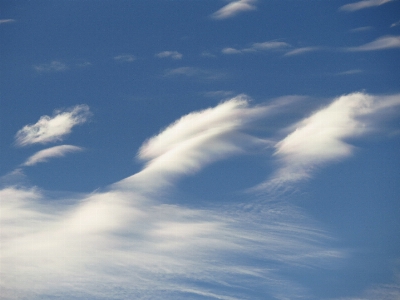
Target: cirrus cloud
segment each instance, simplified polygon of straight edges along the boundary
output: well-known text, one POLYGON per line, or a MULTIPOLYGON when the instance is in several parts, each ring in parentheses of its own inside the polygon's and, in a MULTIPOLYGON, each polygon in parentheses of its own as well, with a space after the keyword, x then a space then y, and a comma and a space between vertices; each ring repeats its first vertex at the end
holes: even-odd
POLYGON ((78 152, 84 150, 80 147, 79 147, 71 145, 59 145, 61 146, 56 146, 46 149, 39 151, 27 159, 27 161, 22 165, 25 166, 32 166, 42 162, 46 162, 48 159, 56 157, 60 157, 64 156, 68 153, 78 152))
POLYGON ((339 8, 340 10, 345 11, 351 12, 367 8, 379 6, 389 2, 391 2, 394 0, 365 0, 361 1, 344 5, 339 8))
POLYGON ((212 17, 216 19, 225 19, 233 17, 237 15, 242 12, 256 10, 257 8, 254 4, 258 1, 254 0, 239 0, 237 1, 233 1, 228 4, 212 14, 212 17))

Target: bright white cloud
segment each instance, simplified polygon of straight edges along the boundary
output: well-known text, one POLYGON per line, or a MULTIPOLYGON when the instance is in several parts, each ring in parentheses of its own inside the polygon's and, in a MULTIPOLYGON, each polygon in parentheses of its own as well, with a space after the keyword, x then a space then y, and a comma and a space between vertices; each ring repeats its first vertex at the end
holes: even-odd
POLYGON ((238 54, 255 52, 262 51, 268 51, 282 49, 286 48, 290 46, 289 44, 285 42, 271 41, 266 41, 268 42, 257 43, 253 43, 251 47, 249 48, 237 49, 229 47, 225 48, 224 48, 220 51, 224 54, 238 54))
POLYGON ((136 57, 134 55, 130 54, 120 54, 122 55, 115 56, 113 59, 118 62, 132 62, 136 60, 136 57))
POLYGON ((56 157, 62 157, 66 155, 67 153, 71 153, 76 152, 84 150, 83 149, 79 147, 71 145, 61 145, 39 151, 27 159, 27 161, 22 165, 25 166, 32 166, 42 162, 46 162, 48 159, 56 157))
POLYGON ((333 266, 338 259, 343 258, 344 253, 328 246, 329 237, 317 228, 295 207, 282 205, 264 207, 256 212, 243 211, 240 207, 193 209, 173 204, 165 199, 172 196, 165 192, 163 182, 170 181, 171 175, 175 176, 197 171, 208 163, 245 150, 252 145, 259 143, 257 138, 246 135, 242 132, 250 123, 267 114, 275 106, 251 107, 245 96, 238 96, 215 107, 192 113, 183 117, 143 144, 139 151, 139 158, 148 162, 142 171, 110 187, 108 191, 79 196, 71 196, 66 200, 50 201, 36 189, 9 187, 0 190, 1 262, 1 278, 0 285, 3 299, 25 298, 41 299, 47 296, 118 299, 126 297, 140 299, 144 295, 148 298, 185 299, 194 295, 218 299, 243 299, 241 287, 244 278, 253 288, 261 290, 263 295, 296 297, 305 293, 304 289, 282 277, 274 269, 280 266, 287 268, 333 266))
POLYGON ((295 182, 309 178, 312 174, 315 168, 325 163, 344 158, 352 154, 353 150, 353 146, 346 142, 346 139, 367 133, 374 113, 378 111, 400 105, 400 95, 387 96, 383 97, 374 96, 362 93, 354 93, 348 95, 342 96, 336 99, 329 105, 316 112, 309 117, 299 122, 292 127, 293 131, 282 140, 276 144, 276 150, 275 155, 281 163, 281 167, 273 177, 265 184, 260 186, 269 189, 283 186, 286 184, 295 182))
POLYGON ((204 165, 232 154, 242 152, 245 148, 260 142, 260 140, 240 133, 249 123, 266 114, 270 108, 264 107, 250 108, 245 96, 238 96, 215 107, 203 111, 192 113, 183 117, 168 127, 158 135, 148 140, 140 149, 138 156, 141 160, 148 162, 146 168, 141 172, 125 180, 129 186, 131 180, 138 182, 142 181, 149 186, 149 178, 157 178, 153 184, 161 185, 168 184, 175 176, 195 172, 204 165))
POLYGON ((52 61, 51 63, 45 64, 34 65, 34 69, 38 72, 47 72, 45 73, 54 72, 61 72, 69 69, 69 67, 65 64, 59 61, 52 61))
POLYGON ((41 117, 38 122, 32 125, 27 125, 18 131, 15 137, 15 142, 17 146, 25 146, 38 143, 41 144, 46 144, 51 142, 60 141, 67 135, 71 133, 73 127, 80 124, 85 123, 90 114, 89 107, 85 105, 79 105, 69 110, 61 111, 56 111, 53 117, 48 116, 46 115, 41 117))
POLYGON ((244 277, 255 288, 263 290, 263 295, 286 294, 290 298, 303 292, 296 284, 283 278, 267 264, 289 268, 301 265, 307 267, 321 267, 322 260, 329 268, 344 254, 325 245, 328 239, 325 233, 312 226, 301 213, 292 207, 265 207, 263 213, 251 213, 240 211, 229 212, 225 209, 199 210, 164 204, 143 194, 117 190, 74 198, 68 202, 58 200, 44 202, 46 198, 36 189, 19 189, 10 187, 0 191, 1 211, 0 219, 2 248, 1 253, 1 281, 2 299, 39 299, 56 295, 61 298, 94 298, 121 299, 121 294, 139 300, 144 294, 147 298, 184 299, 196 295, 205 295, 217 299, 242 299, 240 286, 244 277), (248 262, 256 258, 257 265, 248 262), (211 286, 206 289, 203 284, 211 286))
POLYGON ((372 7, 379 6, 392 1, 393 0, 364 0, 362 1, 361 1, 344 5, 340 7, 340 10, 352 12, 353 11, 355 11, 363 9, 372 7))
POLYGON ((218 19, 224 19, 233 17, 237 15, 242 12, 255 10, 257 9, 255 5, 254 4, 258 1, 254 0, 239 0, 237 1, 233 1, 223 7, 213 14, 212 15, 213 18, 218 19))
POLYGON ((376 40, 366 44, 356 47, 352 47, 346 49, 349 51, 371 51, 382 50, 387 49, 400 48, 400 36, 386 36, 376 39, 376 40))
POLYGON ((165 58, 169 57, 173 59, 177 60, 181 59, 183 55, 180 53, 176 51, 164 51, 157 54, 155 55, 160 58, 165 58))

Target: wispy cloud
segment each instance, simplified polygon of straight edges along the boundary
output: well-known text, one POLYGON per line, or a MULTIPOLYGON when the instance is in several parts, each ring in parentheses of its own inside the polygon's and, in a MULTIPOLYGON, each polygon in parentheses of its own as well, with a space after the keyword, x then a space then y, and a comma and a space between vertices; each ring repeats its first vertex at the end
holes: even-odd
POLYGON ((15 22, 15 19, 0 19, 0 24, 12 23, 15 22))
POLYGON ((122 55, 118 55, 113 58, 115 61, 123 63, 126 62, 132 62, 136 60, 136 57, 134 55, 130 54, 120 54, 122 55))
POLYGON ((232 96, 234 94, 233 91, 217 90, 219 91, 210 91, 205 93, 205 96, 214 98, 224 98, 232 96))
POLYGON ((218 71, 214 71, 200 68, 192 67, 178 67, 180 68, 169 69, 164 72, 164 76, 177 76, 196 77, 200 79, 213 80, 215 80, 222 79, 226 77, 226 74, 218 71))
POLYGON ((350 30, 350 32, 354 33, 368 31, 372 30, 374 28, 371 26, 364 26, 362 27, 358 27, 350 30))
POLYGON ((392 1, 394 0, 363 0, 365 1, 361 1, 344 5, 339 8, 340 10, 345 11, 351 12, 367 8, 379 6, 392 1))
POLYGON ((223 7, 216 12, 212 14, 212 17, 216 19, 225 19, 233 17, 237 15, 242 12, 256 10, 257 8, 254 4, 258 1, 254 0, 240 0, 236 1, 233 1, 223 7))
POLYGON ((169 57, 173 59, 178 60, 182 58, 183 56, 182 54, 176 51, 164 51, 157 54, 155 55, 160 58, 165 58, 169 57))
POLYGON ((399 21, 392 23, 390 27, 392 28, 393 27, 399 26, 400 24, 400 19, 399 21))
POLYGON ((337 73, 337 75, 353 75, 363 73, 363 71, 359 69, 353 69, 349 70, 337 73))
POLYGON ((52 117, 46 115, 41 117, 38 122, 32 125, 27 125, 17 132, 15 139, 16 146, 25 146, 38 143, 41 144, 46 144, 51 142, 60 141, 67 135, 71 133, 72 128, 77 125, 84 123, 90 114, 88 105, 78 105, 69 110, 62 111, 60 110, 56 111, 52 117))
POLYGON ((132 180, 139 181, 139 179, 148 185, 148 178, 159 178, 153 182, 158 185, 169 184, 169 181, 178 175, 195 172, 202 166, 215 160, 227 156, 244 151, 245 144, 248 148, 261 141, 258 139, 253 139, 246 135, 239 133, 240 128, 244 128, 250 122, 266 114, 268 107, 247 108, 248 104, 245 96, 239 96, 221 104, 215 108, 209 109, 195 113, 190 114, 182 118, 171 125, 160 134, 148 140, 140 149, 138 156, 140 159, 147 162, 147 166, 144 170, 133 177, 125 180, 129 183, 132 180))
POLYGON ((48 63, 36 65, 33 66, 36 71, 39 72, 61 72, 69 69, 69 68, 66 64, 59 61, 53 61, 50 63, 48 63))
MULTIPOLYGON (((146 163, 143 170, 109 187, 105 191, 53 200, 36 188, 19 188, 10 186, 0 190, 1 211, 0 218, 2 248, 0 285, 3 299, 25 298, 40 299, 56 295, 61 298, 105 298, 109 299, 142 298, 184 299, 199 296, 216 299, 273 298, 308 298, 306 288, 279 273, 278 269, 332 268, 346 253, 332 246, 330 237, 296 207, 285 203, 264 205, 262 209, 244 210, 238 206, 204 206, 201 210, 174 204, 174 195, 165 191, 164 182, 173 183, 176 178, 199 170, 212 162, 244 151, 260 140, 245 133, 251 123, 273 111, 275 106, 251 106, 245 96, 238 96, 215 107, 186 115, 143 144, 137 156, 146 163), (244 280, 251 291, 243 285, 244 280)), ((246 195, 246 205, 250 201, 246 195)))
POLYGON ((400 48, 400 36, 385 36, 377 39, 376 40, 366 44, 360 46, 347 48, 347 51, 372 51, 389 49, 396 48, 400 48))
POLYGON ((220 51, 224 54, 238 54, 254 52, 263 51, 268 51, 282 49, 286 48, 290 46, 289 44, 285 42, 273 41, 268 41, 266 42, 258 43, 254 43, 248 48, 237 49, 229 47, 223 49, 220 51))
POLYGON ((259 186, 262 188, 272 189, 280 187, 309 178, 312 175, 315 168, 329 162, 347 157, 353 153, 353 146, 346 141, 347 138, 359 136, 368 132, 370 122, 372 122, 374 113, 387 108, 400 105, 400 95, 381 97, 374 96, 362 93, 355 93, 343 96, 334 100, 331 104, 292 126, 292 132, 275 145, 276 149, 275 156, 281 164, 280 168, 272 178, 266 184, 259 186))
POLYGON ((79 147, 71 145, 61 145, 39 151, 27 159, 27 161, 22 165, 25 166, 31 166, 35 165, 39 163, 48 161, 48 159, 58 157, 62 157, 66 155, 67 153, 71 153, 80 151, 84 150, 80 147, 79 147))
POLYGON ((284 56, 291 56, 298 55, 302 54, 316 51, 321 49, 318 47, 301 47, 303 48, 298 48, 290 51, 284 54, 284 56))

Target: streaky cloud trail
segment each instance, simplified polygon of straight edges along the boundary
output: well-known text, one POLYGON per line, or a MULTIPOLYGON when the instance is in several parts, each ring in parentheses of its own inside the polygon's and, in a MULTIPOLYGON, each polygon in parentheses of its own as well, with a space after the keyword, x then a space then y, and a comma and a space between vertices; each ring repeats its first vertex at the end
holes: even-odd
POLYGON ((263 117, 280 105, 251 106, 246 96, 238 96, 215 107, 186 115, 143 144, 137 157, 147 162, 142 171, 100 191, 87 194, 54 199, 41 189, 14 185, 0 189, 1 208, 0 223, 1 229, 1 287, 3 299, 42 299, 46 297, 63 298, 119 299, 136 298, 187 299, 188 295, 219 299, 263 298, 267 295, 295 299, 307 296, 307 291, 302 285, 287 278, 277 271, 281 267, 292 269, 305 268, 331 268, 346 256, 346 252, 332 246, 332 239, 297 208, 287 203, 270 204, 256 210, 245 210, 237 206, 206 206, 196 209, 164 200, 175 197, 166 187, 173 184, 176 177, 196 172, 211 162, 246 151, 249 146, 257 145, 261 139, 245 133, 251 123, 263 117), (253 287, 250 292, 242 282, 253 287))

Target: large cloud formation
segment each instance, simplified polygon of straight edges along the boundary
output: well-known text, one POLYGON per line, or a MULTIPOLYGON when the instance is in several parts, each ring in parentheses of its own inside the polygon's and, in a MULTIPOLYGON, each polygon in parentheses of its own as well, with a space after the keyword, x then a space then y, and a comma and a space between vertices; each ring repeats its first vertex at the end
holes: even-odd
MULTIPOLYGON (((128 299, 147 299, 151 298, 174 299, 200 298, 213 299, 264 299, 268 297, 279 299, 310 299, 308 290, 301 284, 286 276, 282 270, 297 272, 302 269, 331 268, 346 256, 346 251, 337 248, 328 234, 322 230, 299 209, 285 202, 266 202, 254 196, 250 199, 246 196, 245 205, 204 205, 201 209, 175 203, 173 191, 167 189, 181 176, 198 171, 209 163, 265 144, 264 140, 249 134, 253 122, 266 117, 283 103, 260 106, 251 106, 246 96, 238 96, 215 107, 186 115, 143 144, 137 157, 146 163, 141 171, 102 190, 83 195, 71 195, 56 199, 40 189, 17 185, 7 186, 0 190, 1 285, 2 299, 128 299)), ((400 103, 400 95, 380 97, 357 93, 340 97, 291 128, 292 132, 276 144, 276 156, 280 157, 283 166, 276 175, 287 181, 288 168, 301 177, 309 165, 347 156, 353 149, 343 139, 366 131, 363 125, 374 112, 390 108, 400 103)), ((214 203, 219 203, 218 199, 207 199, 214 203)))

